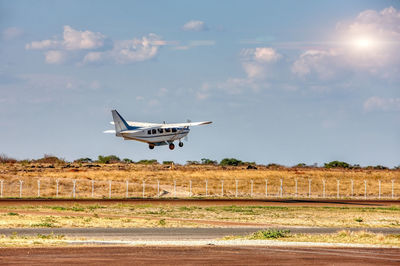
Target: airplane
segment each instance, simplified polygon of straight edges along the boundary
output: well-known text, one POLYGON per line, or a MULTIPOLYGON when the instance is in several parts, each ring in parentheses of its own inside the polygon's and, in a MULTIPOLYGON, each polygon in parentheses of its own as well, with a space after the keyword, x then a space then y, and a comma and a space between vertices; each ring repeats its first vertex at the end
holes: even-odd
POLYGON ((103 133, 114 133, 118 137, 122 137, 126 140, 133 140, 148 143, 150 149, 154 149, 155 146, 169 145, 169 149, 172 150, 175 148, 174 141, 179 140, 178 146, 183 148, 183 143, 181 139, 187 136, 191 130, 188 127, 209 124, 213 123, 210 121, 167 124, 165 122, 161 124, 141 122, 135 122, 127 121, 115 110, 111 110, 113 119, 114 121, 110 123, 115 125, 115 130, 107 130, 103 133))

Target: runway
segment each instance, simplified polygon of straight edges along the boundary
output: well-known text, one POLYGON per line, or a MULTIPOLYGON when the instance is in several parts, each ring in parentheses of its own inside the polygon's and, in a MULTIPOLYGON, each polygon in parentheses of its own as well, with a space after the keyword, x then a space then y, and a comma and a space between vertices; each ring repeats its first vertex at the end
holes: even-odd
POLYGON ((16 233, 20 236, 30 236, 39 234, 46 235, 50 234, 61 235, 68 237, 84 237, 85 239, 140 240, 206 240, 217 239, 231 235, 247 235, 255 232, 261 230, 269 229, 288 230, 292 233, 321 234, 335 233, 342 230, 357 231, 368 231, 373 233, 392 234, 400 234, 400 228, 353 228, 309 227, 270 227, 266 228, 256 227, 232 227, 226 228, 223 228, 14 228, 0 229, 0 235, 11 235, 16 233))
POLYGON ((145 204, 160 205, 183 206, 230 206, 234 205, 239 206, 273 206, 306 207, 304 206, 313 207, 381 207, 400 206, 400 200, 371 200, 349 199, 276 199, 278 198, 270 199, 209 199, 211 198, 201 199, 196 198, 190 199, 171 199, 143 198, 121 199, 64 199, 52 198, 46 199, 40 198, 38 199, 35 198, 31 199, 0 199, 0 206, 40 205, 47 206, 55 206, 76 204, 89 205, 100 204, 98 205, 121 204, 141 205, 145 204))
POLYGON ((77 247, 26 248, 12 248, 2 249, 0 253, 0 264, 31 265, 42 265, 46 264, 69 265, 77 264, 94 265, 109 265, 113 264, 120 265, 213 265, 267 265, 337 265, 400 265, 400 254, 399 249, 383 248, 337 248, 315 247, 275 247, 271 246, 265 247, 239 246, 202 246, 198 247, 184 246, 175 247, 161 246, 142 247, 138 246, 130 247, 123 246, 89 247, 85 246, 85 248, 77 247))

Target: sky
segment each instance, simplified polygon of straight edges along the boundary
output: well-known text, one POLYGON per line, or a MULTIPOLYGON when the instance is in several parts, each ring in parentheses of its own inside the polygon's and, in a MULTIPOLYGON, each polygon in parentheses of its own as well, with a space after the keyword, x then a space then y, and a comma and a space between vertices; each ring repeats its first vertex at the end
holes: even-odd
POLYGON ((181 163, 191 160, 233 158, 265 164, 276 163, 290 166, 299 163, 313 164, 339 160, 354 164, 395 166, 400 165, 400 1, 368 0, 309 1, 71 1, 0 1, 0 152, 17 159, 40 158, 47 153, 69 160, 113 154, 136 161, 144 159, 170 160, 181 163), (186 146, 170 151, 166 145, 150 151, 145 143, 126 141, 102 131, 113 129, 111 111, 114 107, 126 120, 146 122, 214 121, 211 125, 192 127, 186 146))

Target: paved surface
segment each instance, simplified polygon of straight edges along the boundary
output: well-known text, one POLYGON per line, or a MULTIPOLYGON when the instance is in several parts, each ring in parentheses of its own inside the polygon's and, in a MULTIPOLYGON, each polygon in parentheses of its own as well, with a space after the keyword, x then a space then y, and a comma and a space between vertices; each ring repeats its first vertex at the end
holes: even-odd
POLYGON ((83 248, 75 247, 37 248, 14 248, 0 249, 0 264, 44 265, 49 264, 66 265, 78 264, 93 265, 152 265, 156 264, 171 265, 250 265, 339 265, 400 265, 400 249, 374 248, 332 248, 310 247, 218 247, 214 246, 192 247, 130 247, 108 246, 106 247, 87 247, 83 248))
POLYGON ((55 206, 77 204, 87 205, 98 204, 102 205, 123 203, 124 204, 141 205, 145 204, 162 205, 191 206, 230 206, 234 205, 239 206, 293 206, 313 206, 318 207, 318 206, 363 207, 377 207, 400 206, 400 200, 358 200, 326 199, 304 199, 300 200, 290 199, 74 199, 0 199, 0 206, 36 205, 40 205, 55 206))
MULTIPOLYGON (((232 227, 234 228, 30 228, 0 229, 0 235, 9 235, 16 233, 19 235, 26 235, 49 234, 64 235, 68 237, 84 237, 87 239, 103 239, 126 240, 196 240, 200 239, 204 240, 215 239, 230 235, 247 235, 263 229, 272 229, 266 228, 232 227)), ((327 233, 334 233, 341 230, 360 231, 364 230, 375 233, 392 234, 400 234, 400 228, 326 228, 304 227, 272 227, 276 229, 287 229, 294 233, 322 234, 327 233)))

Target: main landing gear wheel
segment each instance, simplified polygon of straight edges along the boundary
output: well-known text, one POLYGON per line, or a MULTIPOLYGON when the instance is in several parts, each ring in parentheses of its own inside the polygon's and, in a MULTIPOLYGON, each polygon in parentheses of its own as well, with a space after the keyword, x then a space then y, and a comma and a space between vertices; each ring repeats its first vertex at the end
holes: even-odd
POLYGON ((169 149, 172 150, 175 148, 175 145, 172 143, 169 144, 169 149))
POLYGON ((155 145, 153 144, 149 144, 149 149, 154 149, 155 145))
POLYGON ((183 147, 184 146, 183 142, 179 142, 178 146, 179 144, 179 147, 183 147))

